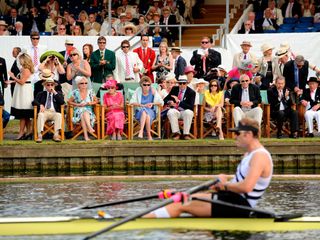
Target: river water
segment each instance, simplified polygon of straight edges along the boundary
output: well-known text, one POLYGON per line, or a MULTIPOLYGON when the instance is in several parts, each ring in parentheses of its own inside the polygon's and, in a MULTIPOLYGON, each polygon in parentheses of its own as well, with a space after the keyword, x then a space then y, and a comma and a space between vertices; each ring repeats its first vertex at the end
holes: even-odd
MULTIPOLYGON (((199 184, 202 181, 184 181, 163 181, 99 182, 92 181, 74 182, 30 183, 0 184, 0 216, 3 217, 13 216, 17 217, 28 216, 60 216, 65 215, 62 210, 89 203, 95 204, 152 194, 163 189, 185 189, 199 184)), ((320 216, 320 199, 319 195, 320 189, 320 181, 306 180, 292 180, 288 181, 273 181, 270 187, 257 207, 280 214, 284 214, 300 212, 307 216, 320 216)), ((276 233, 272 232, 264 233, 223 232, 195 231, 169 231, 133 231, 109 233, 99 237, 96 239, 146 239, 150 240, 177 239, 214 239, 221 240, 228 239, 243 240, 248 239, 252 240, 273 239, 279 240, 288 239, 320 239, 320 231, 291 232, 285 233, 276 233)), ((105 211, 113 216, 125 216, 139 212, 157 203, 157 199, 151 201, 139 202, 109 207, 105 211)), ((52 236, 1 237, 0 239, 24 239, 28 240, 53 239, 69 239, 71 240, 80 239, 84 236, 52 236)), ((72 212, 72 215, 89 216, 95 216, 98 210, 83 210, 81 211, 72 212)))

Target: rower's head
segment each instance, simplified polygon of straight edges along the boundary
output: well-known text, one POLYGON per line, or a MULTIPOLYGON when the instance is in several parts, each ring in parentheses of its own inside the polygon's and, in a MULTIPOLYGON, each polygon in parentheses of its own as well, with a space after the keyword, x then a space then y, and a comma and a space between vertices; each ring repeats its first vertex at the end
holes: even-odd
POLYGON ((258 139, 260 134, 260 128, 259 123, 255 120, 251 118, 245 118, 241 119, 237 127, 228 130, 235 133, 236 134, 236 138, 238 141, 239 145, 246 145, 246 142, 250 142, 250 140, 254 139, 258 139))

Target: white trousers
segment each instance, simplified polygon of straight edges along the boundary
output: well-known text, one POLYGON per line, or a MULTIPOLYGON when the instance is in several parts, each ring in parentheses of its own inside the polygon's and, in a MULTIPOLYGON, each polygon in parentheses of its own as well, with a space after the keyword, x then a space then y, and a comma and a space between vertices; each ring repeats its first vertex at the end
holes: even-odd
POLYGON ((41 133, 44 129, 45 122, 49 120, 54 121, 54 130, 56 134, 61 128, 62 117, 61 114, 62 113, 56 112, 53 110, 46 110, 43 112, 38 113, 37 126, 38 134, 42 134, 41 133))
POLYGON ((308 129, 308 133, 313 133, 313 119, 315 119, 317 123, 318 131, 319 133, 320 131, 320 111, 307 110, 304 115, 306 123, 307 123, 308 129))
POLYGON ((259 126, 261 126, 263 111, 260 107, 256 107, 250 110, 245 112, 239 107, 235 107, 233 111, 233 115, 234 121, 236 127, 238 126, 239 122, 242 118, 247 117, 251 118, 259 122, 259 126))
POLYGON ((192 122, 192 121, 194 114, 194 112, 188 109, 181 112, 174 108, 170 108, 167 114, 167 116, 170 122, 171 128, 173 133, 180 133, 179 125, 178 120, 181 119, 183 120, 183 134, 185 135, 189 135, 192 122))

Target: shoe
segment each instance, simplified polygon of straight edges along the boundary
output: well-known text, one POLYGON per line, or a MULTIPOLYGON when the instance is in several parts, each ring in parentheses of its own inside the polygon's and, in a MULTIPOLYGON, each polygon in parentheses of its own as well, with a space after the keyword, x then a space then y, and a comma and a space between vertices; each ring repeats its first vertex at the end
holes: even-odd
POLYGON ((117 140, 121 141, 123 139, 121 138, 123 137, 119 136, 118 135, 117 140))
POLYGON ((26 135, 25 136, 23 139, 24 140, 31 140, 33 135, 33 133, 30 133, 26 135))
POLYGON ((116 137, 117 136, 111 136, 110 140, 117 140, 116 137))
POLYGON ((306 137, 313 138, 314 136, 314 134, 312 133, 308 133, 306 136, 306 137))
POLYGON ((42 143, 42 139, 43 140, 41 135, 39 135, 36 141, 36 143, 42 143))
POLYGON ((15 139, 16 140, 24 140, 26 136, 24 133, 23 135, 15 139))
POLYGON ((58 135, 54 135, 52 139, 53 141, 57 142, 61 142, 61 137, 58 135))
POLYGON ((190 140, 193 139, 189 136, 191 135, 186 134, 188 135, 184 135, 184 140, 190 140))
POLYGON ((179 140, 180 138, 180 133, 175 133, 173 136, 173 140, 179 140))
POLYGON ((281 133, 277 133, 277 138, 279 139, 283 138, 283 134, 281 133))
POLYGON ((295 131, 292 135, 291 133, 289 137, 292 138, 297 139, 298 137, 298 133, 296 132, 295 131))

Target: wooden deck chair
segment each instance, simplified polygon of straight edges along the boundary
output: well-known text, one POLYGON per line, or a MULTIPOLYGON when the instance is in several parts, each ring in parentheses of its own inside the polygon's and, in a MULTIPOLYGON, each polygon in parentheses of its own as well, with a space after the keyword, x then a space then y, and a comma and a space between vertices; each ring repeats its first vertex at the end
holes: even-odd
MULTIPOLYGON (((297 104, 296 108, 297 108, 298 113, 299 129, 299 134, 301 137, 305 137, 308 130, 304 115, 305 115, 306 108, 301 104, 297 104)), ((314 124, 314 130, 318 131, 318 129, 317 124, 315 118, 313 122, 314 124)))
MULTIPOLYGON (((65 126, 64 113, 64 109, 65 105, 61 105, 61 117, 62 115, 61 123, 61 127, 60 134, 62 142, 64 139, 65 141, 65 126)), ((50 133, 54 134, 54 122, 50 120, 45 123, 42 136, 44 136, 48 133, 50 133)), ((38 137, 37 125, 38 113, 37 106, 34 106, 34 119, 33 123, 34 133, 34 141, 37 141, 38 137)))
MULTIPOLYGON (((107 125, 106 118, 106 107, 103 102, 103 97, 107 90, 100 90, 100 96, 101 114, 101 139, 105 139, 109 136, 106 135, 106 123, 107 125)), ((129 124, 129 111, 125 99, 124 101, 124 110, 125 116, 124 129, 123 134, 122 134, 125 138, 130 139, 129 133, 130 135, 129 124)))
MULTIPOLYGON (((83 130, 81 125, 80 122, 76 124, 73 123, 72 120, 74 112, 74 107, 68 104, 67 106, 67 110, 68 114, 67 113, 69 128, 69 130, 73 132, 73 137, 70 139, 74 140, 78 138, 82 133, 83 135, 83 130)), ((95 132, 93 133, 87 133, 97 139, 100 139, 101 135, 100 132, 100 104, 95 104, 93 107, 94 112, 96 119, 95 117, 95 122, 94 126, 95 132)))
POLYGON ((0 141, 3 141, 4 137, 3 122, 3 106, 0 106, 0 141))

